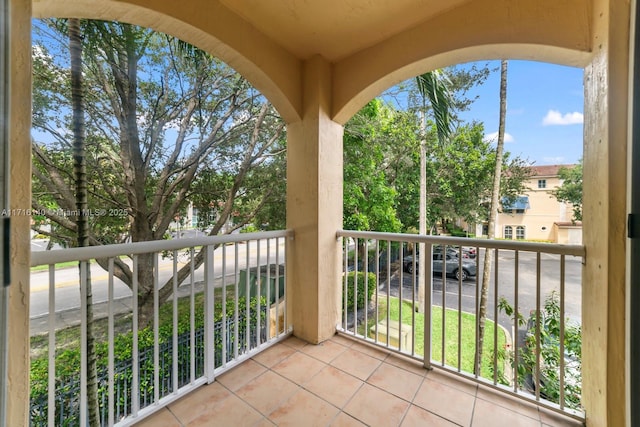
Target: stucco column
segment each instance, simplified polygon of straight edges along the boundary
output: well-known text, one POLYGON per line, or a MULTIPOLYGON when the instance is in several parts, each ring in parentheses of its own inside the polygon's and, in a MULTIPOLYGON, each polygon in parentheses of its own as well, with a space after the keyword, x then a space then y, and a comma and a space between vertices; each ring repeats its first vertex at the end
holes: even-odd
POLYGON ((31 150, 30 135, 31 113, 31 0, 11 0, 11 56, 10 120, 9 127, 10 151, 10 206, 14 213, 11 217, 11 283, 9 293, 8 387, 7 414, 7 426, 28 426, 29 402, 29 298, 30 217, 24 213, 31 206, 31 150))
POLYGON ((585 127, 583 202, 583 242, 586 248, 586 261, 583 272, 582 343, 583 401, 588 426, 625 426, 625 327, 626 197, 627 193, 626 178, 628 111, 629 2, 622 0, 603 0, 594 2, 593 60, 585 70, 585 127))
POLYGON ((288 147, 287 152, 287 228, 294 230, 295 238, 286 254, 288 293, 291 303, 289 307, 295 336, 312 343, 318 343, 333 335, 338 321, 340 256, 336 232, 342 225, 342 191, 343 169, 342 144, 343 126, 331 120, 329 109, 331 102, 331 65, 319 56, 306 61, 303 67, 303 117, 301 121, 289 124, 287 128, 288 147))

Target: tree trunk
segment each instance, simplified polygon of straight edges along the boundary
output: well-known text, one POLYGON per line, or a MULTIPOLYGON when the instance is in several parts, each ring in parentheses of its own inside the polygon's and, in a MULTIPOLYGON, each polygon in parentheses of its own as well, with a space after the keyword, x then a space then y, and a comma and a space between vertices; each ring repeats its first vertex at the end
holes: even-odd
MULTIPOLYGON (((507 61, 502 59, 501 66, 500 97, 500 109, 498 139, 496 149, 496 153, 495 168, 488 224, 488 239, 493 239, 495 236, 495 225, 497 216, 500 190, 500 182, 502 170, 503 153, 505 129, 507 96, 507 61)), ((478 312, 478 339, 475 366, 475 371, 478 376, 481 372, 482 359, 487 307, 488 291, 491 272, 491 266, 493 252, 487 248, 484 258, 482 282, 478 312)))
MULTIPOLYGON (((423 107, 421 114, 421 133, 422 137, 420 143, 420 163, 419 216, 419 235, 425 235, 426 233, 426 170, 426 114, 423 107)), ((425 313, 425 292, 426 262, 420 257, 424 257, 426 252, 424 243, 418 243, 418 251, 419 255, 413 254, 418 263, 418 305, 417 310, 421 313, 425 313)))
MULTIPOLYGON (((80 21, 76 19, 68 19, 68 26, 71 69, 71 83, 73 122, 73 166, 77 215, 77 247, 84 247, 89 246, 89 229, 87 210, 88 212, 85 148, 84 101, 82 82, 82 42, 80 32, 80 21)), ((90 270, 90 263, 79 264, 79 270, 83 269, 87 279, 86 283, 87 343, 86 353, 87 357, 87 394, 90 426, 100 426, 100 416, 97 389, 97 372, 95 348, 95 340, 93 330, 93 316, 92 293, 90 270)))

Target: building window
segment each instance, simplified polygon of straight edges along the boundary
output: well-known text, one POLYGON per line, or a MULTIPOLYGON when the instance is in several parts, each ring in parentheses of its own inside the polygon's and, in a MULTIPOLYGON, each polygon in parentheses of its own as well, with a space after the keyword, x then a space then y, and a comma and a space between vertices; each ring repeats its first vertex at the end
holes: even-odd
POLYGON ((523 226, 520 226, 516 227, 516 239, 520 240, 524 240, 525 238, 525 227, 523 226))
POLYGON ((504 238, 507 239, 513 239, 513 230, 512 226, 505 226, 504 229, 504 238))
POLYGON ((541 189, 545 189, 546 187, 546 179, 539 179, 538 182, 538 188, 541 189))

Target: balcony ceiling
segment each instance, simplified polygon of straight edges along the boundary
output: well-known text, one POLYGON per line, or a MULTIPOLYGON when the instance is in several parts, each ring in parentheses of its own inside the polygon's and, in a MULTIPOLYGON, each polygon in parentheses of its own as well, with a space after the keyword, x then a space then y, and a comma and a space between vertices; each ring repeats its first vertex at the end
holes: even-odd
POLYGON ((336 61, 341 59, 428 20, 439 14, 470 1, 468 0, 326 0, 320 1, 298 0, 219 0, 228 8, 266 35, 300 58, 305 59, 318 54, 331 61, 336 61))

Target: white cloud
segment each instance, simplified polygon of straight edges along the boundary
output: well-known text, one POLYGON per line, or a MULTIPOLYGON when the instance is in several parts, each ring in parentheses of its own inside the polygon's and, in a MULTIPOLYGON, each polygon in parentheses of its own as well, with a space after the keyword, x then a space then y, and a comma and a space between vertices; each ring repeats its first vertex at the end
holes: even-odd
POLYGON ((574 112, 563 114, 556 110, 549 110, 545 117, 543 118, 542 123, 543 126, 564 125, 583 124, 583 114, 579 112, 574 112))
MULTIPOLYGON (((498 132, 492 132, 494 133, 485 134, 484 139, 484 141, 493 143, 497 142, 498 138, 498 132)), ((508 133, 505 132, 505 134, 504 139, 505 143, 510 143, 515 141, 512 135, 508 133)))
POLYGON ((564 163, 564 157, 560 156, 556 156, 558 157, 544 157, 543 160, 544 164, 560 164, 564 163))

